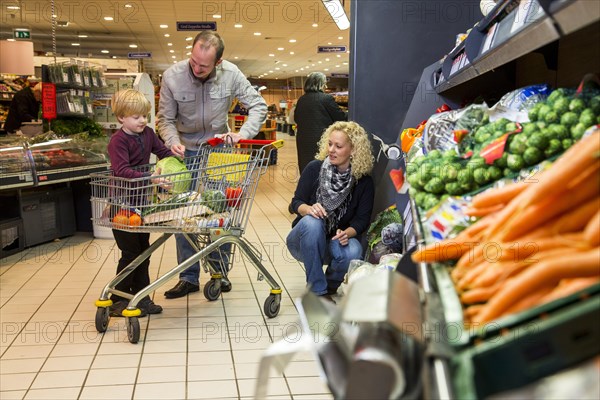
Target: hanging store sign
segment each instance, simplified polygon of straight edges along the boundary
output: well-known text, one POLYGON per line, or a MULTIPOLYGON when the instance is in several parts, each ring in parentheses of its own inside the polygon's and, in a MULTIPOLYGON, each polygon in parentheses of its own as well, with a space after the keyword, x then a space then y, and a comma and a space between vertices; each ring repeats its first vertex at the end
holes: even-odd
POLYGON ((150 58, 152 58, 152 53, 150 52, 129 52, 128 54, 128 58, 131 59, 150 58))
POLYGON ((189 21, 182 22, 177 22, 177 31, 201 31, 208 30, 217 31, 217 22, 215 21, 193 22, 189 21))
POLYGON ((31 38, 31 33, 30 29, 22 28, 15 28, 17 29, 13 29, 13 38, 17 40, 30 40, 31 38))
POLYGON ((334 78, 349 78, 349 74, 343 73, 331 73, 331 77, 334 78))
POLYGON ((318 53, 345 53, 347 50, 347 46, 318 46, 318 53))
POLYGON ((55 84, 43 82, 41 83, 42 87, 42 117, 48 120, 52 120, 57 118, 57 110, 56 93, 56 89, 55 84))

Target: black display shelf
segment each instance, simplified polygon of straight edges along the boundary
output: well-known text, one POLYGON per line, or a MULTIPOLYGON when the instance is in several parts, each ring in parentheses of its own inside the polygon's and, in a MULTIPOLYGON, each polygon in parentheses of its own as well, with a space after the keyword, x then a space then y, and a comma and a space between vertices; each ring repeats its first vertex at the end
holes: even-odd
POLYGON ((110 163, 95 164, 72 167, 68 167, 57 169, 37 171, 35 174, 30 171, 1 174, 0 178, 0 190, 33 187, 78 180, 87 179, 91 173, 103 172, 109 169, 110 163))

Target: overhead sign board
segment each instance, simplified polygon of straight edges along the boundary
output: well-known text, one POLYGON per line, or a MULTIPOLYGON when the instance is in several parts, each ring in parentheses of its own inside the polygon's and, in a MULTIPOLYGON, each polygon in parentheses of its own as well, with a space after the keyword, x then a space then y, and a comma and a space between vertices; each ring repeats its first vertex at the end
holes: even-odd
POLYGON ((128 54, 128 58, 133 59, 148 58, 152 58, 152 53, 150 52, 129 52, 128 54))
POLYGON ((331 77, 334 78, 349 78, 349 74, 343 73, 331 73, 331 77))
POLYGON ((187 21, 181 22, 177 21, 177 31, 199 31, 208 30, 217 31, 217 21, 209 21, 199 22, 187 21))
POLYGON ((347 46, 318 46, 318 53, 345 53, 347 50, 347 46))
POLYGON ((18 29, 13 29, 13 38, 19 40, 27 40, 31 39, 31 32, 29 29, 21 28, 16 28, 18 29))

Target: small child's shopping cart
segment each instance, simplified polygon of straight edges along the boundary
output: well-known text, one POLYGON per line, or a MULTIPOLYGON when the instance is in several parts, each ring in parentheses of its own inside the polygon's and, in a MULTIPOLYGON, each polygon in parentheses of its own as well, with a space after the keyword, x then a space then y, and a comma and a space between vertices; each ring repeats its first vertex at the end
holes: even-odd
POLYGON ((239 143, 253 145, 245 148, 226 146, 213 147, 207 144, 202 145, 195 156, 184 159, 187 168, 179 172, 154 175, 157 165, 151 164, 133 168, 145 175, 141 178, 129 179, 114 176, 113 171, 91 174, 93 220, 97 225, 130 232, 159 232, 163 234, 106 285, 96 303, 97 309, 95 324, 98 332, 106 332, 109 320, 110 294, 116 294, 130 300, 122 314, 126 319, 128 338, 131 343, 137 343, 140 335, 140 326, 138 318, 142 311, 137 307, 140 300, 195 263, 201 262, 205 271, 210 272, 212 278, 204 285, 204 295, 210 302, 215 300, 221 295, 221 280, 232 267, 234 250, 238 246, 257 269, 259 281, 265 279, 272 289, 264 304, 264 314, 271 319, 279 313, 282 289, 262 264, 260 252, 242 236, 247 223, 260 177, 267 170, 271 149, 283 146, 283 141, 247 140, 239 143), (134 295, 115 289, 118 284, 131 273, 173 234, 183 234, 196 251, 194 255, 178 265, 134 295))

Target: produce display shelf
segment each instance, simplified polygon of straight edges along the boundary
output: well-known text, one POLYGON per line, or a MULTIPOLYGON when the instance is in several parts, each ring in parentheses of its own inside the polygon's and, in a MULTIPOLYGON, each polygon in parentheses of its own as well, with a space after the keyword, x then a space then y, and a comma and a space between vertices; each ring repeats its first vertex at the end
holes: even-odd
POLYGON ((105 171, 110 168, 110 163, 106 163, 85 165, 48 170, 40 170, 34 176, 31 171, 2 174, 0 177, 0 190, 29 187, 46 185, 85 179, 89 178, 89 174, 105 171))
POLYGON ((548 8, 550 13, 556 22, 562 34, 567 35, 595 22, 600 19, 600 8, 597 1, 593 0, 559 0, 550 2, 548 8))

